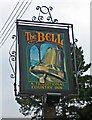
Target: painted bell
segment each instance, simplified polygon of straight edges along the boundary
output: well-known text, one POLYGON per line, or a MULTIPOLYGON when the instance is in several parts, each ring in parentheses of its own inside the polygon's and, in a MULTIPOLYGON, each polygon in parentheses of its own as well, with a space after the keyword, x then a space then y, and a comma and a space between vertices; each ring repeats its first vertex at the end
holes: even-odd
POLYGON ((40 63, 37 65, 33 67, 30 67, 30 72, 38 76, 40 81, 40 83, 45 83, 45 81, 56 82, 60 82, 64 81, 65 77, 64 66, 64 55, 63 50, 56 48, 48 48, 45 55, 43 57, 40 63))

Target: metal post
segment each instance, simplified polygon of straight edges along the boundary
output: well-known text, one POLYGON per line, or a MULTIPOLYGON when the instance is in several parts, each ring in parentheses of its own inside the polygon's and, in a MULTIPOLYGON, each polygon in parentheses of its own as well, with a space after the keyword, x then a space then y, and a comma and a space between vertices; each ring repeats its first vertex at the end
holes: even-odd
POLYGON ((55 104, 58 103, 59 103, 60 98, 61 94, 59 93, 47 93, 47 95, 44 95, 42 99, 43 109, 42 110, 43 120, 56 120, 57 117, 56 114, 55 104))
POLYGON ((76 44, 74 40, 73 25, 72 24, 72 33, 73 43, 74 55, 74 61, 75 69, 76 81, 78 94, 79 96, 79 86, 78 81, 77 70, 77 66, 76 62, 77 64, 76 59, 76 44))
POLYGON ((43 113, 44 117, 44 120, 56 120, 56 115, 55 104, 52 104, 44 103, 44 115, 43 113))

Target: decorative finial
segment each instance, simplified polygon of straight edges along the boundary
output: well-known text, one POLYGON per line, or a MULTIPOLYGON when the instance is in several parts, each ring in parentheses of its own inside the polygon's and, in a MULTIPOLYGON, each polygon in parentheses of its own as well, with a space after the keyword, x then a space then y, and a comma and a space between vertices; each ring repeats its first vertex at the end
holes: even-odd
POLYGON ((39 7, 41 6, 37 6, 36 9, 37 10, 39 10, 39 14, 38 17, 34 16, 32 17, 32 21, 45 22, 44 19, 45 18, 44 15, 47 15, 46 20, 49 22, 53 23, 57 23, 59 21, 57 19, 53 19, 51 13, 50 13, 53 9, 54 8, 50 6, 50 7, 45 6, 39 7))

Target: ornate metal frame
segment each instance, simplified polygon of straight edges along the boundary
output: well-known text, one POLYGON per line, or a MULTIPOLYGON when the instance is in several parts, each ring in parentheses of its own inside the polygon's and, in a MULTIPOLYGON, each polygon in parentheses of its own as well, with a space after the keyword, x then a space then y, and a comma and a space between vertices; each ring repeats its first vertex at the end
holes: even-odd
MULTIPOLYGON (((45 6, 39 7, 41 6, 37 6, 36 9, 37 10, 39 10, 39 14, 38 17, 34 16, 32 17, 32 21, 29 21, 29 24, 31 22, 35 22, 35 20, 38 24, 43 23, 43 25, 47 23, 50 23, 51 26, 52 23, 57 24, 58 20, 57 19, 53 19, 50 12, 54 9, 50 6, 50 7, 45 6), (42 15, 46 15, 45 14, 49 15, 47 17, 47 21, 49 22, 44 22, 44 16, 42 15)), ((17 37, 18 36, 14 35, 13 34, 12 39, 14 39, 14 41, 10 49, 9 54, 10 55, 9 60, 10 65, 13 73, 10 75, 10 77, 15 79, 14 86, 15 96, 18 96, 17 91, 16 76, 17 61, 17 37), (15 50, 12 50, 14 46, 14 43, 16 45, 15 48, 15 50), (12 63, 13 61, 15 64, 15 68, 12 63)), ((73 44, 74 52, 74 56, 75 70, 76 74, 75 72, 76 78, 77 90, 78 88, 78 81, 77 74, 76 59, 76 52, 75 45, 76 47, 76 42, 74 38, 73 29, 73 24, 65 23, 58 23, 59 27, 68 27, 66 28, 71 29, 73 44)), ((16 24, 17 22, 17 24, 22 22, 23 23, 27 20, 17 20, 16 24)), ((79 92, 78 93, 79 95, 79 92)))

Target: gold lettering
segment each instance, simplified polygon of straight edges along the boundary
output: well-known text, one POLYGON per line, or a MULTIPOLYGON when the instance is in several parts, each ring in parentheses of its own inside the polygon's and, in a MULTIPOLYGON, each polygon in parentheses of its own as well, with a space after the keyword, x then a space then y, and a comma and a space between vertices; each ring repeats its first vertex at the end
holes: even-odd
POLYGON ((60 86, 56 86, 55 89, 61 89, 63 87, 60 86))
POLYGON ((60 34, 57 34, 57 43, 61 46, 63 46, 63 40, 61 40, 60 36, 61 38, 60 34))
POLYGON ((51 41, 51 34, 49 33, 47 33, 45 37, 47 41, 51 41))
POLYGON ((52 42, 55 43, 56 43, 55 36, 56 35, 52 34, 52 42))
POLYGON ((58 45, 59 44, 61 43, 60 37, 60 34, 57 34, 58 45))
POLYGON ((34 41, 37 43, 39 42, 43 42, 46 41, 59 44, 61 46, 63 46, 64 42, 63 44, 63 40, 61 40, 61 34, 56 34, 46 33, 46 34, 42 32, 38 32, 34 33, 34 35, 31 34, 31 32, 26 32, 24 33, 26 38, 26 39, 28 43, 30 43, 34 41))
POLYGON ((36 32, 38 39, 37 37, 37 42, 43 42, 45 39, 44 33, 40 32, 36 32))
POLYGON ((30 39, 30 32, 26 32, 24 33, 27 41, 27 43, 30 39))
POLYGON ((31 42, 34 40, 36 40, 36 36, 35 33, 32 37, 32 34, 30 32, 26 32, 24 33, 27 41, 28 42, 30 43, 31 42))

